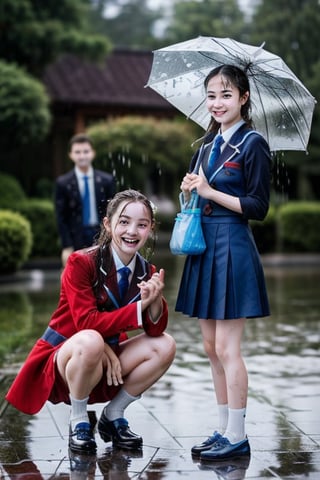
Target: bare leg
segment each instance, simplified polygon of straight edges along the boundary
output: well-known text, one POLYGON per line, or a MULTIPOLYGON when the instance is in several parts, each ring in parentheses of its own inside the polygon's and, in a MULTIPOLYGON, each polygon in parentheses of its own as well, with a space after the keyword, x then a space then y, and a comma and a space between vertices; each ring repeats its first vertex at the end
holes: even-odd
POLYGON ((132 396, 138 396, 155 383, 165 372, 169 368, 174 358, 176 349, 174 339, 164 332, 160 337, 149 337, 145 333, 132 338, 121 344, 121 351, 119 356, 121 364, 125 390, 132 396))
POLYGON ((77 399, 82 399, 88 396, 100 380, 103 373, 103 363, 104 341, 101 335, 94 330, 82 330, 74 335, 63 344, 59 350, 56 359, 56 363, 60 374, 67 384, 71 395, 77 399))
POLYGON ((104 441, 108 441, 112 438, 113 445, 121 448, 132 449, 141 448, 143 441, 142 437, 132 432, 129 427, 127 420, 124 417, 124 412, 127 406, 134 401, 160 378, 170 366, 174 358, 176 347, 173 338, 164 333, 158 337, 151 337, 143 333, 128 340, 120 344, 120 353, 119 357, 121 365, 122 375, 124 382, 122 388, 119 392, 104 409, 98 424, 98 429, 101 436, 104 441))
POLYGON ((96 452, 96 444, 87 413, 87 401, 90 393, 101 378, 103 371, 104 340, 100 334, 94 330, 82 330, 74 335, 63 344, 59 350, 56 357, 56 364, 60 374, 68 386, 71 404, 69 446, 72 451, 79 452, 96 452))
POLYGON ((220 405, 224 405, 228 403, 227 388, 225 373, 224 369, 217 355, 216 350, 216 320, 201 320, 200 318, 199 322, 201 330, 203 341, 204 349, 209 359, 210 363, 215 391, 217 402, 220 405))
POLYGON ((232 409, 238 409, 245 408, 247 403, 248 383, 248 379, 247 370, 241 352, 241 340, 245 323, 245 319, 235 319, 233 320, 220 320, 216 321, 216 352, 225 373, 228 405, 232 409))

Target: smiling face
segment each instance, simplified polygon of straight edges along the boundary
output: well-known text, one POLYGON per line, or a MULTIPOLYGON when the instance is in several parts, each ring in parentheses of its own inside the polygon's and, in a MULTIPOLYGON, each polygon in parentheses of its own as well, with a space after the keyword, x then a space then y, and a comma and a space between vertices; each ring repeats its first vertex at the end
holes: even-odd
POLYGON ((228 82, 220 73, 210 79, 207 86, 207 92, 206 103, 208 110, 213 118, 219 123, 221 124, 221 131, 223 132, 241 120, 241 108, 247 101, 249 97, 249 92, 246 92, 242 97, 240 94, 239 89, 230 82, 228 82))
POLYGON ((130 262, 134 255, 143 247, 149 236, 153 226, 153 224, 150 213, 146 206, 142 202, 136 201, 122 201, 110 221, 106 216, 103 220, 104 226, 111 234, 111 244, 117 253, 122 262, 126 265, 130 262))
POLYGON ((93 161, 95 156, 95 152, 89 142, 80 142, 78 143, 74 143, 71 147, 69 154, 70 159, 74 162, 77 167, 84 173, 86 173, 90 167, 93 161))

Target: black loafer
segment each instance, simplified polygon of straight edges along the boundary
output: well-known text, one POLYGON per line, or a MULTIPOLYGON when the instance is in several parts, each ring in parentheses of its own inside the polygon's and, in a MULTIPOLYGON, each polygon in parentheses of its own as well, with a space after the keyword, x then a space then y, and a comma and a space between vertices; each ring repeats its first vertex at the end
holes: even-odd
POLYGON ((216 431, 215 431, 212 436, 208 437, 205 441, 192 447, 191 452, 193 456, 200 456, 201 452, 203 452, 211 449, 216 442, 222 438, 222 435, 216 431))
POLYGON ((85 422, 81 422, 75 426, 74 430, 72 430, 70 425, 69 432, 69 446, 70 450, 74 452, 85 453, 93 453, 96 451, 97 447, 94 437, 92 429, 90 424, 85 422))
POLYGON ((139 436, 131 431, 129 427, 128 422, 125 418, 119 418, 113 421, 109 421, 103 410, 100 420, 98 424, 98 430, 101 437, 105 442, 112 441, 113 442, 113 446, 124 449, 138 449, 142 447, 143 441, 142 437, 139 436))

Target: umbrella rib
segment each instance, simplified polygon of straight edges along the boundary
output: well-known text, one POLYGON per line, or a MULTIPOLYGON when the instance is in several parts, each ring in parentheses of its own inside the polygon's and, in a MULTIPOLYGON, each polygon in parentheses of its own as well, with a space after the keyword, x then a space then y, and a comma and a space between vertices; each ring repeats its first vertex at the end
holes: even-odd
POLYGON ((206 96, 203 92, 205 79, 211 70, 224 64, 234 65, 245 71, 251 84, 252 116, 257 128, 266 138, 272 150, 295 150, 306 149, 310 132, 313 110, 316 102, 308 90, 284 62, 282 58, 264 49, 264 44, 259 47, 243 44, 230 38, 200 37, 159 50, 159 55, 154 61, 152 69, 147 86, 152 88, 170 102, 179 110, 186 114, 186 118, 193 120, 204 128, 210 112, 205 112, 206 96), (161 70, 162 64, 166 67, 161 70))
POLYGON ((190 113, 189 114, 187 117, 188 119, 198 111, 196 110, 199 110, 202 105, 206 102, 206 98, 205 97, 197 107, 196 105, 196 108, 190 113))
MULTIPOLYGON (((295 127, 300 139, 302 144, 306 147, 306 143, 304 137, 295 118, 283 101, 280 95, 277 95, 277 100, 282 107, 285 112, 289 115, 295 127)), ((284 89, 296 108, 300 115, 302 120, 305 124, 305 128, 308 129, 307 121, 295 97, 291 93, 289 89, 282 86, 280 80, 275 77, 270 75, 273 81, 277 81, 282 90, 284 89)), ((274 90, 272 90, 265 84, 255 77, 253 72, 251 77, 256 85, 259 82, 266 88, 270 91, 271 94, 274 94, 274 90)), ((259 93, 260 103, 263 109, 264 117, 266 119, 266 114, 261 98, 260 90, 257 85, 255 90, 259 93)), ((268 131, 268 127, 265 121, 266 130, 268 131)), ((263 74, 267 77, 266 73, 263 74)), ((269 139, 269 135, 267 132, 268 137, 269 139)))

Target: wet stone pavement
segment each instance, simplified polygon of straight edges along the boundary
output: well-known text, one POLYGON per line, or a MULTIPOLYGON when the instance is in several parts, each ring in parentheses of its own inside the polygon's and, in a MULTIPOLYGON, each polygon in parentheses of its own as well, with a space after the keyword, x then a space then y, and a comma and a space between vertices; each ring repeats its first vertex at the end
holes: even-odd
MULTIPOLYGON (((251 457, 217 463, 203 464, 191 458, 190 447, 212 433, 217 421, 214 396, 208 363, 204 356, 197 322, 172 313, 168 330, 177 340, 177 353, 175 361, 165 376, 138 401, 128 407, 126 414, 132 430, 143 436, 144 444, 142 451, 136 453, 114 450, 96 434, 98 449, 96 456, 70 456, 68 450, 68 430, 69 408, 63 404, 55 405, 47 403, 38 415, 28 416, 20 413, 4 401, 4 395, 16 371, 17 366, 0 371, 0 480, 30 480, 64 478, 73 480, 98 479, 122 480, 129 479, 153 480, 204 479, 236 480, 247 479, 320 479, 320 417, 319 413, 320 383, 319 333, 320 301, 317 294, 307 299, 309 310, 302 304, 308 293, 308 285, 319 288, 319 270, 314 274, 298 273, 302 287, 301 297, 293 288, 294 299, 287 298, 282 290, 283 274, 270 273, 268 280, 272 296, 281 295, 286 305, 280 302, 274 305, 276 321, 258 319, 247 324, 244 352, 249 374, 249 395, 247 413, 247 432, 251 447, 251 457), (284 311, 290 314, 290 322, 284 317, 284 311), (300 309, 303 314, 302 321, 299 316, 300 309)), ((173 279, 166 296, 170 302, 175 298, 177 280, 173 279)), ((99 417, 103 404, 90 406, 92 419, 99 417)), ((292 272, 289 282, 296 276, 292 272)))

